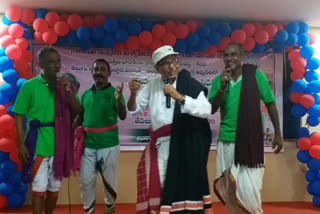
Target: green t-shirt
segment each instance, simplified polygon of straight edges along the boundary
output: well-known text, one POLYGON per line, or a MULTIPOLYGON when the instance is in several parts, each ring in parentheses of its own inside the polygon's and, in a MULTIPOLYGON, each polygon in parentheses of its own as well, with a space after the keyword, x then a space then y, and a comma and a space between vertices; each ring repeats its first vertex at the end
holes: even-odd
MULTIPOLYGON (((36 119, 43 123, 54 122, 55 108, 55 89, 49 87, 46 81, 41 74, 40 75, 24 83, 20 90, 15 103, 13 111, 18 114, 26 116, 29 122, 36 119)), ((36 148, 36 155, 45 156, 55 156, 55 144, 54 127, 52 126, 50 127, 43 127, 39 128, 38 137, 36 148)))
MULTIPOLYGON (((242 81, 242 76, 240 76, 236 82, 232 81, 230 84, 230 89, 228 93, 224 93, 221 104, 220 109, 221 120, 220 127, 220 132, 219 141, 229 141, 234 142, 236 137, 236 132, 238 112, 239 103, 242 81)), ((267 78, 261 70, 257 69, 256 72, 256 77, 260 93, 261 98, 265 103, 269 103, 275 101, 275 98, 273 94, 267 78)), ((209 94, 209 100, 213 98, 216 94, 220 88, 221 84, 221 74, 214 79, 212 83, 212 87, 209 94)))
MULTIPOLYGON (((115 97, 115 93, 116 89, 110 86, 103 89, 95 90, 94 87, 85 91, 82 96, 81 100, 82 106, 84 110, 84 119, 83 126, 90 128, 102 128, 118 123, 118 105, 117 101, 115 97)), ((118 127, 117 128, 104 132, 98 133, 86 132, 85 136, 84 145, 85 148, 91 148, 95 149, 106 148, 118 145, 119 143, 119 134, 118 127)), ((125 106, 125 101, 122 95, 122 102, 125 106)))

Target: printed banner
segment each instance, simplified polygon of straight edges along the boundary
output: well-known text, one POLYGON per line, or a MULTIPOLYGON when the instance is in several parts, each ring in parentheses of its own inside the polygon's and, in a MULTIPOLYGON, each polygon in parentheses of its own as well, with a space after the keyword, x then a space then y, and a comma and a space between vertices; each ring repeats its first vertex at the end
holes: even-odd
MULTIPOLYGON (((125 85, 123 94, 127 102, 130 94, 127 82, 134 78, 142 79, 143 85, 159 75, 152 64, 150 51, 119 51, 112 49, 94 49, 87 51, 75 47, 63 46, 55 46, 61 56, 62 64, 61 72, 68 72, 73 74, 81 84, 79 92, 79 98, 85 90, 92 87, 94 82, 91 74, 92 68, 92 64, 96 59, 103 58, 107 60, 110 64, 112 73, 109 79, 113 86, 121 85, 122 82, 125 85)), ((214 56, 209 56, 204 53, 198 53, 190 55, 184 54, 180 55, 180 68, 190 71, 191 75, 210 90, 212 81, 217 75, 221 73, 225 66, 223 62, 223 53, 219 52, 214 56)), ((121 150, 143 150, 145 146, 150 140, 148 130, 151 125, 151 122, 148 111, 135 117, 128 114, 126 121, 119 120, 120 140, 121 150)), ((246 63, 256 64, 266 75, 277 99, 277 104, 280 118, 282 118, 282 79, 283 61, 281 54, 271 53, 256 54, 250 53, 246 57, 246 63)), ((263 105, 262 110, 264 115, 265 147, 266 152, 272 151, 271 147, 274 134, 273 127, 265 106, 263 105)), ((216 148, 219 133, 220 115, 218 111, 208 119, 212 130, 212 149, 216 148)), ((40 44, 32 44, 33 52, 35 59, 39 50, 44 46, 40 44)), ((33 74, 38 75, 40 71, 36 59, 33 64, 33 74)), ((283 119, 280 119, 281 124, 283 119)))

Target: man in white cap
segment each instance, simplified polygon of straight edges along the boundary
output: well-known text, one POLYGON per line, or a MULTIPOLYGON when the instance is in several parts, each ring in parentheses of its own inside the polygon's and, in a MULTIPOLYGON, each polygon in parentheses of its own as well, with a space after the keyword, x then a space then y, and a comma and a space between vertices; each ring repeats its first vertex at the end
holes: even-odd
POLYGON ((162 76, 151 80, 142 88, 138 95, 142 80, 134 79, 129 82, 129 88, 131 92, 127 105, 129 112, 134 115, 141 114, 149 107, 151 122, 150 135, 151 141, 146 148, 140 160, 137 172, 138 188, 137 214, 162 213, 162 214, 179 211, 184 211, 184 213, 212 213, 212 205, 207 174, 207 163, 211 140, 211 130, 207 119, 211 112, 211 106, 206 98, 208 90, 197 81, 191 77, 189 72, 185 70, 180 71, 178 53, 174 51, 171 46, 164 46, 159 48, 153 53, 152 58, 155 68, 162 76))

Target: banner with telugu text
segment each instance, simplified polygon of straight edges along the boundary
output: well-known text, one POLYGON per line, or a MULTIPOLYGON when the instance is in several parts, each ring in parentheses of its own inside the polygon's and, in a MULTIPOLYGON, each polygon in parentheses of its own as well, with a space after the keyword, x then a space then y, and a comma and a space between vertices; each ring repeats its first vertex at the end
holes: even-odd
MULTIPOLYGON (((127 83, 133 78, 137 78, 141 79, 144 86, 150 79, 159 76, 151 61, 151 51, 119 51, 112 49, 100 48, 102 49, 94 49, 87 51, 75 47, 63 46, 55 46, 61 56, 62 64, 61 72, 69 72, 75 76, 81 85, 78 95, 80 97, 83 92, 92 86, 94 82, 91 74, 92 64, 97 58, 105 58, 110 64, 112 73, 109 80, 113 86, 121 85, 121 83, 125 83, 123 94, 127 102, 130 92, 127 83)), ((214 56, 209 56, 204 53, 196 53, 191 55, 185 54, 180 55, 180 67, 189 70, 191 75, 210 90, 212 81, 216 76, 220 74, 225 66, 223 62, 223 53, 219 52, 214 56)), ((148 132, 151 122, 147 111, 138 116, 132 116, 128 114, 126 121, 119 120, 119 130, 121 150, 143 150, 150 139, 148 132)), ((282 128, 282 85, 283 63, 282 55, 271 52, 259 54, 248 53, 246 57, 246 63, 256 64, 266 75, 273 91, 277 99, 280 121, 282 128)), ((262 108, 264 117, 265 147, 265 152, 270 152, 274 133, 273 127, 265 106, 263 103, 262 108)), ((213 136, 212 143, 212 149, 216 148, 219 132, 220 115, 218 111, 208 119, 211 127, 213 136)), ((44 45, 38 44, 33 44, 32 47, 35 60, 37 53, 44 45)), ((33 74, 38 75, 40 71, 36 59, 33 64, 33 74)))

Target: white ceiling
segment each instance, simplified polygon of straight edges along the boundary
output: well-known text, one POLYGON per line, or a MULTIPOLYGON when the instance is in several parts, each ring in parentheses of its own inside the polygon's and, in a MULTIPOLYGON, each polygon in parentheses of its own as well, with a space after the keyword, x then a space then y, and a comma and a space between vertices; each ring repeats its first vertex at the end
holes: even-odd
POLYGON ((270 22, 282 22, 286 23, 289 21, 304 21, 312 27, 320 27, 320 0, 156 0, 68 0, 0 0, 0 13, 4 13, 6 9, 13 4, 23 7, 38 8, 45 8, 65 12, 72 12, 84 14, 93 14, 102 13, 106 15, 127 16, 150 17, 169 19, 171 18, 175 20, 180 19, 209 19, 213 18, 220 19, 228 19, 249 21, 270 22))

